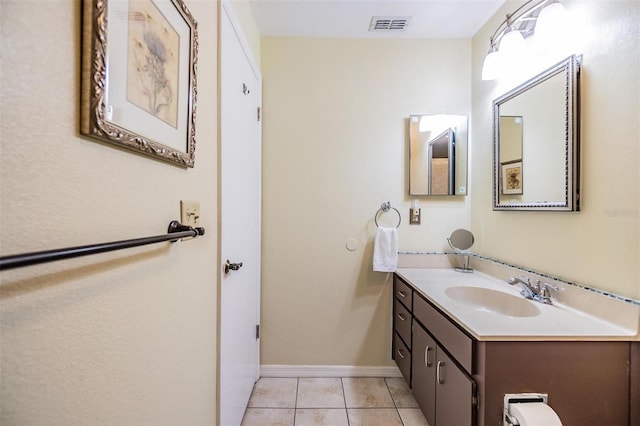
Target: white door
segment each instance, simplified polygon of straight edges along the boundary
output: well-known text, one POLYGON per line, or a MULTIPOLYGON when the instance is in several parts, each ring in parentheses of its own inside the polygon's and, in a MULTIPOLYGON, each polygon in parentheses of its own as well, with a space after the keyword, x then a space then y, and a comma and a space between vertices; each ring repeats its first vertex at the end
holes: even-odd
POLYGON ((234 265, 227 273, 221 270, 220 312, 220 424, 224 426, 240 424, 254 384, 259 377, 259 342, 256 329, 259 323, 260 266, 261 174, 261 133, 258 113, 260 104, 261 78, 229 6, 224 1, 221 10, 221 107, 221 191, 221 246, 220 253, 223 269, 227 260, 234 265))

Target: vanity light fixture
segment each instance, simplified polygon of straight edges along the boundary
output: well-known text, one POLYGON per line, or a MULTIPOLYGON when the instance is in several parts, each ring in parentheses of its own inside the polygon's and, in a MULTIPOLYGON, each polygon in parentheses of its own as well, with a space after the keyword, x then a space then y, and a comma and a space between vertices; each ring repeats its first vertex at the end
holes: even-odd
POLYGON ((556 0, 529 0, 511 14, 507 14, 505 19, 498 27, 490 38, 490 49, 483 62, 482 75, 482 80, 493 80, 499 78, 505 71, 512 67, 520 66, 534 52, 527 52, 531 48, 530 44, 538 45, 536 50, 541 51, 549 48, 550 44, 556 43, 560 30, 566 29, 567 15, 565 8, 556 0))

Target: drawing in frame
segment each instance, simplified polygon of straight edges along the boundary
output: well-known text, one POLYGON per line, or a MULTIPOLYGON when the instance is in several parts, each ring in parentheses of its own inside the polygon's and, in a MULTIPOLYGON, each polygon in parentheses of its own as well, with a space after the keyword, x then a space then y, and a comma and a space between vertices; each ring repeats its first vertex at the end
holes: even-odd
POLYGON ((198 45, 197 24, 183 0, 83 0, 81 133, 94 139, 106 142, 184 167, 194 167, 195 153, 195 126, 197 91, 196 81, 198 45))
POLYGON ((501 163, 502 189, 502 193, 506 195, 515 194, 523 194, 523 187, 522 160, 509 161, 501 163))

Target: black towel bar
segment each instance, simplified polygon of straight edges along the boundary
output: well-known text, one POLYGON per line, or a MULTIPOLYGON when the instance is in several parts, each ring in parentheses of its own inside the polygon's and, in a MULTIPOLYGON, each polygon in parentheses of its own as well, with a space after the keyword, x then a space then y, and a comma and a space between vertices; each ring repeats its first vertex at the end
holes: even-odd
POLYGON ((184 225, 175 220, 170 222, 168 229, 167 234, 112 242, 89 245, 43 251, 0 257, 0 270, 10 269, 38 264, 77 257, 124 249, 145 245, 168 241, 174 242, 181 238, 203 236, 205 232, 204 228, 184 225))

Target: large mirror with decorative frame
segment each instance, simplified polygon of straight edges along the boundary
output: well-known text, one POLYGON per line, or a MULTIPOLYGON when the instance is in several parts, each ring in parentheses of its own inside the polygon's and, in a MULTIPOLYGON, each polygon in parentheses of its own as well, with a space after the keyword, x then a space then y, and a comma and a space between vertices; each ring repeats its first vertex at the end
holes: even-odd
POLYGON ((493 210, 536 210, 579 211, 579 98, 581 57, 573 55, 496 99, 493 103, 494 172, 493 210))

